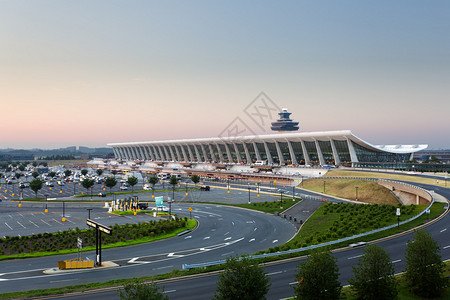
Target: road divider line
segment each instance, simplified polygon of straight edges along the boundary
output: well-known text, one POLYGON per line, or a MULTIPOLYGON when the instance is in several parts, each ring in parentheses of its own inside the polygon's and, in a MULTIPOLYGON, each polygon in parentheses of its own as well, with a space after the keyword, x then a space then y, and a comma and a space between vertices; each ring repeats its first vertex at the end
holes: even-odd
POLYGON ((392 263, 397 263, 403 261, 401 259, 397 259, 399 260, 392 261, 392 263))
POLYGON ((442 248, 445 249, 450 248, 450 245, 446 246, 442 248))
POLYGON ((282 271, 278 271, 276 272, 269 273, 266 275, 270 276, 280 274, 284 272, 282 271))
POLYGON ((349 260, 357 258, 364 256, 362 254, 360 255, 350 257, 346 258, 349 260))
POLYGON ((446 231, 448 229, 446 228, 440 231, 441 233, 446 231))

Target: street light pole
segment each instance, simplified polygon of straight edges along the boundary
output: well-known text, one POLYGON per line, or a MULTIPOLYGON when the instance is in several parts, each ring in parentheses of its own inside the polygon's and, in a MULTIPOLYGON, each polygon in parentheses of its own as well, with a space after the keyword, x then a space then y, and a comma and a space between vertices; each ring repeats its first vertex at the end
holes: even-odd
POLYGON ((91 208, 86 209, 88 210, 88 219, 90 219, 90 216, 91 210, 94 210, 91 208))
POLYGON ((252 203, 251 202, 250 197, 250 187, 248 182, 248 204, 252 203))
POLYGON ((46 201, 45 212, 46 213, 48 213, 48 194, 45 194, 46 201))

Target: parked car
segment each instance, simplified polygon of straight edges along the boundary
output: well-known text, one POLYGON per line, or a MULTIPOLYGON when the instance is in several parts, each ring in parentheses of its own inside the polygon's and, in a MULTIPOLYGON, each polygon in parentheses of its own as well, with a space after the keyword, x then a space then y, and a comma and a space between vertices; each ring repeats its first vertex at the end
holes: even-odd
POLYGON ((138 203, 137 206, 138 209, 143 210, 147 209, 148 208, 148 204, 146 203, 138 203))
POLYGON ((124 185, 122 185, 121 187, 120 185, 120 190, 128 190, 128 187, 124 185))
POLYGON ((59 181, 56 183, 60 186, 64 186, 64 182, 63 181, 59 181))
POLYGON ((200 190, 203 191, 210 191, 210 186, 200 186, 200 190))
POLYGON ((53 187, 54 185, 52 182, 48 181, 45 183, 46 186, 53 187))
POLYGON ((154 207, 153 206, 152 211, 158 211, 169 212, 169 208, 165 206, 162 206, 158 207, 154 207))
POLYGON ((100 197, 106 197, 106 193, 102 192, 101 192, 97 195, 100 197))

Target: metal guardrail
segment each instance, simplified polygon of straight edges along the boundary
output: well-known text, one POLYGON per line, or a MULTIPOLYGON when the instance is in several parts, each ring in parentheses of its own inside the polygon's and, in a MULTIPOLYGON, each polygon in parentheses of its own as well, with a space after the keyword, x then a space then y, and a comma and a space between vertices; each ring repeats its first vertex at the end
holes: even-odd
MULTIPOLYGON (((319 244, 296 249, 288 250, 284 251, 280 251, 273 253, 263 254, 250 256, 248 257, 252 259, 265 258, 282 255, 295 253, 318 248, 335 244, 355 239, 375 233, 390 229, 400 225, 402 225, 412 221, 418 218, 424 214, 434 203, 434 199, 433 197, 434 191, 430 191, 411 185, 413 187, 426 191, 432 198, 431 203, 421 212, 415 216, 401 222, 378 229, 367 232, 362 233, 352 236, 340 239, 319 244)), ((200 268, 205 267, 223 264, 226 263, 226 260, 219 260, 215 261, 195 264, 182 264, 182 269, 200 268)), ((405 184, 400 182, 396 183, 405 184)))

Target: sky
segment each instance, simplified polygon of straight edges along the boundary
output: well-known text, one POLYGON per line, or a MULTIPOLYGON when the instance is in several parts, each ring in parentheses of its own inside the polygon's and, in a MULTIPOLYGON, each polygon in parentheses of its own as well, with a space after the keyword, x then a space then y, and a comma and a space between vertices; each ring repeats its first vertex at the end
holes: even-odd
POLYGON ((0 0, 0 81, 1 119, 0 148, 56 148, 76 145, 104 147, 107 143, 207 137, 217 137, 238 118, 252 132, 259 134, 269 133, 268 126, 259 127, 246 113, 263 95, 278 108, 288 108, 293 119, 300 122, 300 131, 348 130, 372 144, 428 144, 430 149, 450 149, 450 34, 450 1, 381 0, 373 1, 154 1, 38 0, 34 1, 0 0))

